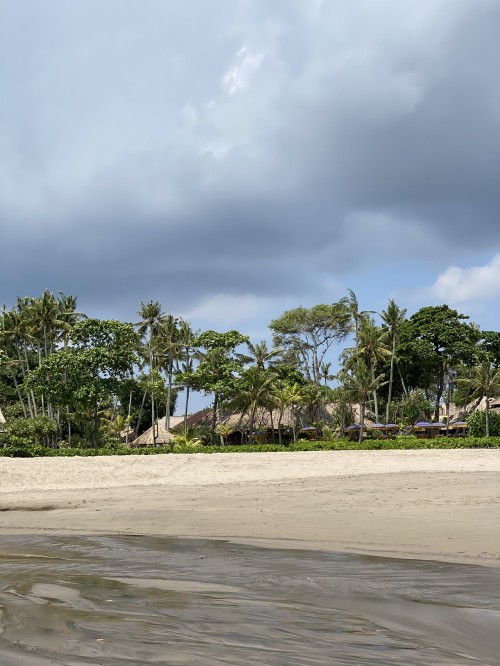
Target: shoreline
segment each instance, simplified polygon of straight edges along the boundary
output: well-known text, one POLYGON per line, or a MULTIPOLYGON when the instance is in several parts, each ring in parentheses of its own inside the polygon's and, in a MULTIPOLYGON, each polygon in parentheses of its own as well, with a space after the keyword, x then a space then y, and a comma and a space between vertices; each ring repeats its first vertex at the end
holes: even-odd
POLYGON ((269 547, 310 549, 500 566, 500 450, 455 450, 300 452, 236 454, 133 456, 102 458, 76 458, 0 459, 0 534, 107 534, 220 539, 269 547))

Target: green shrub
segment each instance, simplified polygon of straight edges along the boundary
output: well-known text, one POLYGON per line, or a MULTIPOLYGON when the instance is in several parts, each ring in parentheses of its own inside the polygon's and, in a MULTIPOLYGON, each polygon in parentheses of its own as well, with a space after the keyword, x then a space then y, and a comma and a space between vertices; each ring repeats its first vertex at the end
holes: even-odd
MULTIPOLYGON (((468 429, 468 434, 473 437, 484 437, 486 433, 486 416, 484 411, 476 410, 467 417, 468 429)), ((500 437, 500 413, 493 412, 489 411, 489 429, 490 437, 500 437)))
POLYGON ((58 426, 54 421, 45 416, 38 416, 33 418, 18 418, 11 421, 4 427, 1 435, 1 439, 5 445, 6 449, 10 449, 10 455, 18 457, 31 457, 35 455, 40 455, 39 450, 51 446, 56 439, 58 434, 58 426))

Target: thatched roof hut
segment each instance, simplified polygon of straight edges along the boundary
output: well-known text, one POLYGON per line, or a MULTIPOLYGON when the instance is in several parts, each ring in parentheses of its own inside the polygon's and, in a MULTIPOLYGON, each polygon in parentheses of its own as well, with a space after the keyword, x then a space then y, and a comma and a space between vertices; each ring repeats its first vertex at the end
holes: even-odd
POLYGON ((175 435, 165 429, 164 425, 162 425, 161 420, 156 422, 154 428, 154 432, 155 436, 153 438, 153 427, 150 428, 139 436, 139 437, 132 442, 132 446, 136 447, 140 446, 163 445, 171 443, 175 439, 175 435))

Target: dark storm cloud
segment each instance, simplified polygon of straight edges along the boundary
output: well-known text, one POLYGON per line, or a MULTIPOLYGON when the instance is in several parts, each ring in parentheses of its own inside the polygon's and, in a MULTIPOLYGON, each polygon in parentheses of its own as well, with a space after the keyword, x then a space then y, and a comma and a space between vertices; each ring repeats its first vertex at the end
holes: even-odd
MULTIPOLYGON (((500 97, 497 68, 500 61, 500 9, 496 1, 429 0, 344 3, 307 0, 264 2, 190 0, 182 4, 131 1, 84 2, 0 0, 0 81, 4 97, 0 106, 0 214, 2 251, 0 300, 10 303, 16 295, 50 289, 78 293, 85 302, 114 313, 135 311, 137 302, 154 298, 187 310, 214 294, 253 295, 260 298, 309 300, 315 296, 336 298, 335 285, 358 267, 374 266, 396 256, 404 263, 409 255, 434 243, 451 242, 459 258, 474 246, 480 251, 498 244, 500 97)), ((427 260, 437 262, 438 254, 429 251, 427 260)))

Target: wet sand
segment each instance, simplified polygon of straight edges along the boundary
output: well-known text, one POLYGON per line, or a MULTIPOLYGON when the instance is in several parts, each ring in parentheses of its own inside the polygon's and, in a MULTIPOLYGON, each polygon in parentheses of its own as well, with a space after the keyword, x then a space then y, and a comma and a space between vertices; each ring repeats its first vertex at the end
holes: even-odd
POLYGON ((468 666, 497 664, 500 650, 500 571, 495 567, 395 559, 294 549, 266 549, 223 541, 172 539, 157 537, 100 537, 30 535, 3 537, 0 552, 0 663, 4 666, 111 666, 155 664, 202 666, 265 664, 272 666, 352 666, 396 663, 402 666, 468 666))
POLYGON ((421 451, 370 451, 144 456, 98 458, 0 459, 0 534, 133 534, 231 539, 237 542, 411 558, 497 565, 500 561, 500 451, 494 450, 421 451))

